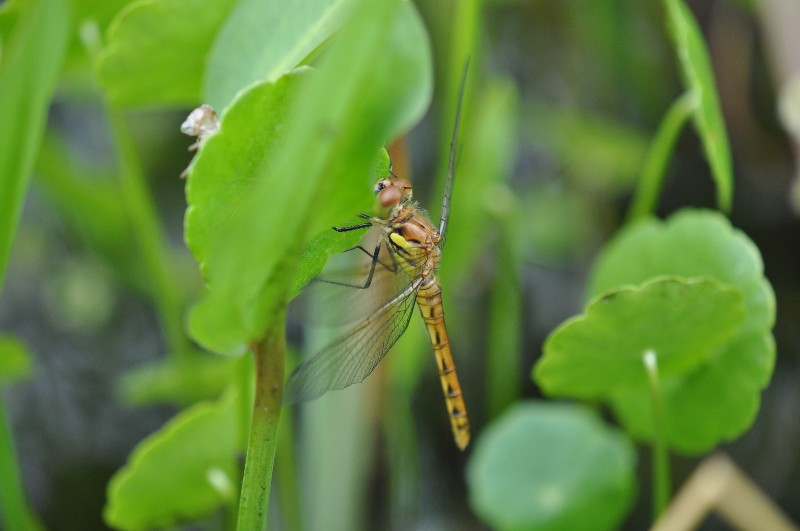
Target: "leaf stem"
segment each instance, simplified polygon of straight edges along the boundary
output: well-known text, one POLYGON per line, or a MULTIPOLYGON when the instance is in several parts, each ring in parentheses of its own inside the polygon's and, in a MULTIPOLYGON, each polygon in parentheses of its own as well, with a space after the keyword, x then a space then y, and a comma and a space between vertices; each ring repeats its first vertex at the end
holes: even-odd
POLYGON ((140 165, 134 142, 121 110, 108 104, 106 108, 115 148, 118 154, 121 174, 122 200, 136 237, 136 245, 141 255, 144 268, 150 279, 152 288, 150 294, 157 310, 170 355, 180 357, 190 352, 188 341, 184 332, 183 319, 183 300, 172 270, 165 236, 159 221, 157 210, 149 193, 143 171, 140 165))
POLYGON ((671 489, 670 474, 667 444, 665 435, 663 410, 656 352, 647 349, 643 356, 643 360, 647 374, 650 387, 653 410, 654 435, 652 463, 653 467, 652 473, 653 481, 653 522, 668 506, 671 489))
POLYGON ((255 391, 245 467, 240 500, 237 530, 265 530, 268 515, 267 511, 277 443, 284 375, 285 343, 285 308, 282 308, 265 340, 251 344, 255 368, 255 391))
POLYGON ((299 531, 303 530, 302 521, 302 513, 299 492, 295 452, 295 446, 293 438, 294 424, 290 409, 284 413, 282 421, 278 430, 279 450, 276 456, 276 476, 278 483, 278 499, 281 517, 281 527, 286 531, 299 531))
POLYGON ((661 189, 669 158, 679 134, 684 125, 688 121, 697 105, 697 98, 693 91, 688 91, 672 103, 665 115, 648 150, 643 167, 642 172, 633 202, 628 213, 627 222, 630 223, 653 213, 661 189))

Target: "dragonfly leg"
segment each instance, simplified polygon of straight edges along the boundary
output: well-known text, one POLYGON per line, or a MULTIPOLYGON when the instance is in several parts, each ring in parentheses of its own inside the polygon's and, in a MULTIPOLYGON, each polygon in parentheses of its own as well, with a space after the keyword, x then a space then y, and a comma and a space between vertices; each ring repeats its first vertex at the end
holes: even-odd
POLYGON ((332 227, 334 231, 341 232, 347 232, 355 230, 363 229, 364 228, 371 227, 373 223, 362 223, 356 225, 341 227, 332 227))
POLYGON ((374 252, 371 253, 359 245, 348 250, 359 249, 371 257, 372 261, 370 267, 367 278, 363 285, 349 283, 322 279, 315 279, 315 281, 347 287, 362 289, 366 289, 370 287, 377 264, 379 263, 391 271, 396 271, 379 260, 380 249, 383 242, 379 241, 376 245, 374 252))
POLYGON ((357 216, 363 219, 369 220, 369 222, 365 223, 358 224, 350 226, 340 227, 332 227, 334 231, 341 232, 346 232, 370 227, 374 224, 372 222, 373 218, 367 214, 361 213, 357 216))
MULTIPOLYGON (((377 264, 379 264, 389 271, 393 273, 397 272, 397 263, 393 255, 390 254, 390 258, 392 258, 393 264, 388 264, 382 261, 374 254, 370 252, 360 245, 357 245, 346 250, 342 253, 356 250, 360 250, 363 252, 373 260, 377 260, 377 264)), ((376 251, 380 251, 380 244, 376 246, 376 251)))

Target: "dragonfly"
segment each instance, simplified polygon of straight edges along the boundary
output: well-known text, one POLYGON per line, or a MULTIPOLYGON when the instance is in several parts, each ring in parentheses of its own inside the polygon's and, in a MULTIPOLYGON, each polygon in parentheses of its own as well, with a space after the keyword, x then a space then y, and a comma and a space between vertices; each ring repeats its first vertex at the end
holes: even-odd
POLYGON ((457 137, 467 71, 465 67, 459 93, 438 229, 413 199, 412 185, 407 180, 393 175, 380 179, 375 183, 376 215, 358 214, 364 222, 344 227, 332 227, 339 232, 373 229, 379 234, 373 251, 362 245, 356 247, 371 258, 365 282, 358 284, 326 280, 321 282, 364 290, 375 290, 381 279, 391 276, 399 288, 384 302, 373 304, 374 309, 351 327, 345 334, 323 348, 319 353, 297 367, 287 382, 284 399, 291 403, 312 400, 331 390, 341 389, 362 381, 370 374, 408 327, 415 306, 419 308, 434 350, 445 401, 456 445, 463 451, 470 441, 470 426, 445 323, 441 287, 436 274, 440 261, 447 228, 453 184, 457 137))

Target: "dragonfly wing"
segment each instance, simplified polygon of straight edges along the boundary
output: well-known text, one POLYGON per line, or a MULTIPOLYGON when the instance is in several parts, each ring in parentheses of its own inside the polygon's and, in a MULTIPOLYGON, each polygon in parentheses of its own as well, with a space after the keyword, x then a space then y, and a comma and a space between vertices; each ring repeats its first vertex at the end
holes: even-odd
MULTIPOLYGON (((352 325, 375 313, 386 303, 387 297, 401 293, 408 287, 409 277, 403 271, 399 271, 397 267, 390 269, 380 263, 375 266, 369 286, 365 288, 358 287, 364 285, 369 277, 370 263, 332 271, 327 269, 307 286, 295 304, 305 310, 305 318, 308 323, 332 326, 341 326, 352 325)), ((382 264, 391 264, 391 260, 387 258, 382 264)))
POLYGON ((407 328, 416 302, 415 295, 422 281, 422 278, 416 280, 403 291, 358 323, 343 336, 328 345, 312 358, 298 367, 290 377, 285 390, 284 400, 291 403, 313 400, 330 390, 341 389, 362 381, 369 375, 407 328))

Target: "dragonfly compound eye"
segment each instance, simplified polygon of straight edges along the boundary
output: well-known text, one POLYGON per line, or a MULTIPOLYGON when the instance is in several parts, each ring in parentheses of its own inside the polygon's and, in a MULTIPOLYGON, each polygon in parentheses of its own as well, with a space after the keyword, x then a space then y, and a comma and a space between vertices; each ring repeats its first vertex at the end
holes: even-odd
POLYGON ((378 196, 380 203, 382 207, 387 207, 392 206, 400 202, 401 198, 402 200, 403 193, 401 189, 395 186, 387 186, 378 191, 378 196))

